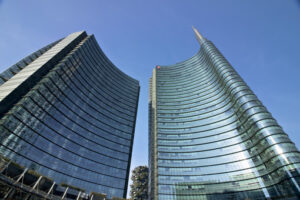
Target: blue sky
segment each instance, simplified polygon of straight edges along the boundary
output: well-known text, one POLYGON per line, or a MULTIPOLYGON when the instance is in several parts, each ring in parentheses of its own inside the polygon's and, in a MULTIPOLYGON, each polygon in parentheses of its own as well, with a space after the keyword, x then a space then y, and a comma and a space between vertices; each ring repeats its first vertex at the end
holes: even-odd
POLYGON ((195 54, 200 47, 195 38, 191 26, 195 26, 205 37, 212 41, 244 79, 296 144, 300 149, 300 56, 299 52, 300 40, 300 0, 187 0, 154 0, 148 1, 134 0, 27 0, 0 0, 0 73, 22 58, 46 45, 75 31, 86 30, 88 34, 94 34, 101 47, 111 61, 120 69, 140 81, 141 89, 135 139, 133 151, 132 167, 147 164, 148 151, 148 81, 155 66, 173 64, 184 60, 195 54))

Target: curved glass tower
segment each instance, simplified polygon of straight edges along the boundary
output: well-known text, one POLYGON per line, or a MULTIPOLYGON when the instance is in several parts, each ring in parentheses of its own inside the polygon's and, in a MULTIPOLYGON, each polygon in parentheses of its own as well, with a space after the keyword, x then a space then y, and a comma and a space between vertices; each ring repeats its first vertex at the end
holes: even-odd
POLYGON ((300 154, 292 141, 229 63, 212 43, 201 36, 198 31, 194 29, 197 38, 201 45, 200 51, 188 60, 169 66, 157 66, 154 70, 150 80, 149 125, 149 148, 150 184, 149 189, 150 199, 160 200, 241 199, 299 199, 300 189, 300 154))
POLYGON ((52 179, 58 184, 69 185, 84 189, 86 193, 91 191, 104 194, 108 197, 126 197, 127 187, 134 134, 139 92, 139 85, 138 81, 121 72, 103 53, 93 35, 87 35, 84 31, 72 34, 38 51, 19 62, 0 75, 1 80, 0 91, 0 153, 2 157, 52 179))

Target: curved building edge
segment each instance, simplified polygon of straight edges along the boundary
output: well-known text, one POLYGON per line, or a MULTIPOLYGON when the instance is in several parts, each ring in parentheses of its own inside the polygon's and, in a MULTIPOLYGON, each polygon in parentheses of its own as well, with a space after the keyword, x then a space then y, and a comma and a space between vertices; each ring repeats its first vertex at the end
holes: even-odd
POLYGON ((226 199, 232 197, 236 194, 237 198, 275 198, 299 197, 300 189, 300 154, 298 150, 275 120, 225 58, 211 42, 202 37, 200 51, 189 59, 172 65, 160 65, 155 68, 150 79, 149 110, 149 164, 150 168, 149 179, 149 199, 186 199, 198 197, 205 199, 222 198, 226 199), (238 174, 233 171, 250 172, 254 175, 246 177, 240 176, 236 181, 216 178, 218 185, 228 182, 238 184, 243 182, 255 185, 257 187, 243 187, 239 190, 236 184, 231 192, 229 185, 217 186, 202 170, 191 173, 186 172, 192 169, 218 170, 209 172, 216 177, 231 172, 218 169, 216 165, 225 166, 221 159, 226 151, 232 157, 241 155, 244 159, 229 159, 226 165, 234 167, 234 162, 241 163, 249 162, 247 168, 239 169, 231 168, 232 174, 238 174), (207 181, 192 182, 190 178, 185 181, 179 181, 186 177, 193 177, 197 180, 197 176, 207 181), (214 192, 213 187, 220 189, 227 188, 227 192, 214 192), (201 163, 198 157, 191 157, 193 152, 199 156, 203 155, 201 163), (192 145, 185 141, 199 140, 192 145), (219 144, 221 141, 234 142, 236 143, 219 144), (213 114, 219 116, 219 120, 214 120, 213 114), (208 161, 212 163, 204 167, 204 163, 208 161), (228 108, 221 116, 223 107, 228 108), (209 138, 222 137, 224 138, 214 140, 209 138), (218 106, 224 102, 228 102, 222 107, 218 106), (215 152, 219 149, 225 152, 223 153, 215 152), (220 110, 217 115, 213 109, 220 110), (231 145, 240 151, 234 149, 230 150, 231 145), (202 114, 202 119, 196 119, 202 114), (174 118, 174 114, 181 117, 174 118), (231 131, 225 127, 232 127, 231 131), (195 112, 193 116, 188 113, 195 112), (190 150, 183 151, 185 147, 190 150), (202 91, 196 96, 197 91, 202 91), (209 161, 209 157, 215 161, 209 161), (178 181, 172 181, 172 177, 178 181), (206 138, 211 140, 205 142, 206 138), (222 101, 217 101, 220 97, 222 101), (201 113, 205 109, 209 110, 201 113), (220 130, 218 135, 218 125, 220 130), (220 163, 216 163, 219 158, 220 163), (225 112, 230 114, 231 118, 225 112))
POLYGON ((58 184, 63 183, 91 191, 106 194, 109 199, 113 196, 126 198, 127 188, 132 151, 140 86, 138 81, 129 76, 116 67, 103 53, 93 35, 88 36, 84 30, 70 35, 63 39, 38 51, 40 55, 34 57, 27 65, 7 79, 0 87, 1 92, 1 99, 0 103, 1 115, 0 127, 1 131, 1 155, 24 167, 35 171, 43 176, 53 178, 58 184))

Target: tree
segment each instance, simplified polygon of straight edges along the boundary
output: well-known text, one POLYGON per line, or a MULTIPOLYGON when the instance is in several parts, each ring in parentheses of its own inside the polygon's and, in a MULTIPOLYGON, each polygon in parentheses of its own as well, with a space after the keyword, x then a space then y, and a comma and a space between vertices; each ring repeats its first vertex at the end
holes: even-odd
POLYGON ((147 166, 137 166, 132 172, 131 180, 132 180, 130 195, 132 200, 147 200, 148 198, 148 178, 149 170, 147 166))

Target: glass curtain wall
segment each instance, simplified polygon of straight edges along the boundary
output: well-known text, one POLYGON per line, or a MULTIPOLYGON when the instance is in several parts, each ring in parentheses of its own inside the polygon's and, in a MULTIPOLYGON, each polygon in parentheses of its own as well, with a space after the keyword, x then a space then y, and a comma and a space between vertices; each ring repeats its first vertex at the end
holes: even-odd
POLYGON ((149 189, 150 199, 171 200, 245 199, 286 198, 299 196, 300 173, 300 154, 294 144, 272 116, 242 79, 212 43, 202 37, 198 38, 201 45, 200 51, 190 59, 170 66, 158 66, 154 69, 150 83, 149 122, 149 149, 150 183, 149 189))
POLYGON ((114 197, 126 197, 127 187, 132 149, 139 92, 139 85, 138 81, 130 77, 115 67, 102 51, 93 35, 88 36, 86 34, 71 48, 64 51, 56 62, 51 62, 50 70, 34 85, 20 99, 7 113, 3 113, 0 123, 0 154, 5 157, 42 175, 53 179, 59 184, 66 184, 74 186, 90 191, 107 194, 108 198, 114 197))

